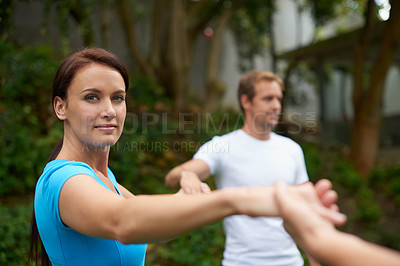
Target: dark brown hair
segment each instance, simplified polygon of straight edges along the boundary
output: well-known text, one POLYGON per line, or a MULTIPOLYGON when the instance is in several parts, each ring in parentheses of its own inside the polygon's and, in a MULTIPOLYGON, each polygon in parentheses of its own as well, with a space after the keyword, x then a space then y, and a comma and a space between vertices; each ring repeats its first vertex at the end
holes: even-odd
POLYGON ((273 81, 277 82, 279 85, 282 91, 284 90, 284 84, 282 80, 275 74, 271 72, 257 70, 253 70, 243 75, 240 80, 239 85, 238 92, 239 104, 242 111, 244 114, 244 110, 243 108, 240 100, 242 95, 246 95, 250 101, 252 100, 255 94, 255 90, 254 85, 263 80, 272 82, 273 81))
MULTIPOLYGON (((64 100, 67 99, 67 93, 72 81, 79 70, 86 66, 94 63, 97 64, 101 64, 112 68, 118 71, 121 75, 125 83, 125 90, 127 93, 129 86, 129 78, 128 73, 123 63, 113 54, 101 48, 87 48, 85 49, 73 54, 64 60, 57 71, 53 82, 52 97, 52 103, 54 103, 55 98, 58 96, 64 100)), ((34 209, 31 220, 31 238, 29 256, 29 260, 34 261, 37 265, 40 259, 42 265, 50 265, 50 261, 42 242, 39 234, 36 222, 34 209)), ((48 162, 52 161, 58 156, 63 144, 63 139, 61 139, 53 149, 48 159, 48 162)))

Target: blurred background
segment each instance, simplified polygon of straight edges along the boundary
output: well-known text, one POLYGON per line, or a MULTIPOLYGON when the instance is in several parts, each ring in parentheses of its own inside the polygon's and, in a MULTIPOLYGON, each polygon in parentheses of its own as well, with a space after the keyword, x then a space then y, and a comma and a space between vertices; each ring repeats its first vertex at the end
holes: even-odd
MULTIPOLYGON (((52 82, 57 67, 65 57, 85 47, 102 47, 114 53, 127 65, 132 80, 127 99, 128 111, 124 133, 119 142, 112 147, 110 165, 121 183, 136 194, 173 193, 163 185, 165 174, 173 167, 189 159, 201 145, 212 137, 241 127, 243 122, 236 97, 238 82, 242 74, 253 69, 272 71, 278 74, 285 82, 282 116, 276 132, 296 140, 304 150, 308 174, 313 182, 323 178, 331 179, 340 196, 339 207, 350 219, 340 230, 355 234, 368 240, 400 251, 400 1, 378 0, 139 0, 0 0, 0 260, 0 265, 26 265, 33 194, 36 180, 40 175, 52 148, 62 136, 62 125, 54 116, 50 102, 52 82)), ((224 242, 221 222, 172 240, 149 245, 145 265, 220 265, 224 242)), ((208 182, 213 188, 213 179, 208 182)))

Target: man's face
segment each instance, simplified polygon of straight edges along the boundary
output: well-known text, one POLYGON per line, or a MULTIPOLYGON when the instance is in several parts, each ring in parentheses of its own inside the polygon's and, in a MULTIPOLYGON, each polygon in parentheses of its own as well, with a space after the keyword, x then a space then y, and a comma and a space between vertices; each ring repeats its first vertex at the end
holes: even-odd
POLYGON ((251 119, 251 123, 255 126, 255 129, 263 131, 266 130, 271 130, 278 124, 281 111, 282 90, 277 82, 271 81, 262 80, 254 85, 255 95, 251 101, 246 100, 246 103, 244 107, 245 111, 248 115, 246 115, 246 119, 251 119))

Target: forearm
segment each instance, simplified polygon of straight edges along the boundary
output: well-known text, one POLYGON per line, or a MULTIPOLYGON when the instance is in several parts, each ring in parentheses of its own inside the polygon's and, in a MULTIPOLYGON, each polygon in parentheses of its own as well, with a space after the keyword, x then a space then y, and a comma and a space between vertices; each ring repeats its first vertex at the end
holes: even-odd
POLYGON ((310 235, 308 240, 304 242, 305 246, 304 248, 315 258, 320 262, 324 264, 331 265, 351 266, 358 265, 362 266, 375 265, 400 265, 400 254, 394 251, 365 241, 353 235, 334 230, 327 232, 319 232, 313 237, 310 235))
POLYGON ((182 173, 185 171, 194 173, 197 178, 199 181, 203 181, 207 179, 210 175, 210 170, 207 164, 207 163, 202 160, 198 159, 194 159, 186 162, 174 168, 166 175, 165 180, 165 185, 172 188, 180 187, 180 182, 182 177, 182 173))
POLYGON ((180 186, 180 184, 181 174, 184 169, 183 170, 182 166, 178 166, 174 168, 166 175, 165 180, 165 185, 168 187, 172 188, 176 188, 180 186))
POLYGON ((129 200, 121 207, 120 212, 119 230, 117 238, 124 243, 138 243, 153 242, 172 238, 191 231, 208 224, 214 223, 228 216, 236 214, 242 214, 252 216, 277 216, 278 212, 273 197, 272 188, 264 188, 262 189, 227 189, 214 192, 209 194, 187 195, 176 195, 138 196, 129 200))
POLYGON ((238 213, 236 207, 231 199, 232 197, 228 191, 222 191, 207 195, 203 194, 193 195, 141 195, 127 201, 121 208, 119 215, 117 240, 126 243, 146 243, 169 239, 191 231, 200 227, 206 225, 216 222, 227 216, 238 213))

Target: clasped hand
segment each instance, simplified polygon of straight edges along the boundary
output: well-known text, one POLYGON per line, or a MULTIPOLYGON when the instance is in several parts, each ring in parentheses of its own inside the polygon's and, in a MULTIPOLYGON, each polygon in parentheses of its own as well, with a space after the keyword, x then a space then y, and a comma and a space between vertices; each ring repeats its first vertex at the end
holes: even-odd
POLYGON ((343 225, 346 221, 346 216, 339 212, 339 208, 336 204, 338 197, 336 192, 332 190, 332 185, 330 181, 323 179, 313 185, 309 182, 299 186, 301 190, 297 194, 282 182, 277 182, 275 186, 275 200, 279 211, 279 215, 283 218, 286 231, 290 234, 299 245, 306 249, 309 244, 309 240, 312 241, 313 237, 317 230, 326 232, 334 230, 334 225, 343 225))

